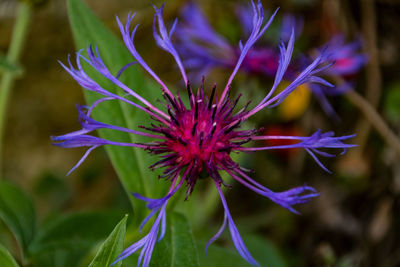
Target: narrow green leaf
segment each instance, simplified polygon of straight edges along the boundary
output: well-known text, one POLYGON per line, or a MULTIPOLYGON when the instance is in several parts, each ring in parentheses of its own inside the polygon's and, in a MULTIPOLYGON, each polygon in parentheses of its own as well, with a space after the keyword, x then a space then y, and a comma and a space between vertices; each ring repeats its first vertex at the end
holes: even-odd
POLYGON ((33 239, 36 225, 36 219, 34 207, 31 201, 18 187, 3 180, 0 180, 0 217, 4 222, 10 229, 15 236, 23 250, 25 251, 32 240, 33 239))
POLYGON ((6 248, 4 248, 0 243, 0 266, 3 267, 18 267, 18 265, 14 258, 12 256, 6 248))
MULTIPOLYGON (((91 11, 81 0, 68 0, 68 11, 70 22, 76 45, 78 49, 86 48, 87 44, 96 44, 105 63, 110 69, 112 73, 117 74, 120 69, 127 64, 134 61, 133 57, 122 43, 121 39, 114 36, 91 11)), ((148 166, 155 161, 145 151, 138 149, 134 149, 123 147, 107 146, 106 149, 114 167, 125 189, 129 195, 133 192, 138 192, 144 195, 151 197, 159 196, 164 187, 157 184, 159 179, 155 179, 156 175, 148 170, 148 166)), ((96 108, 93 115, 95 119, 110 124, 135 129, 140 125, 144 125, 148 124, 149 117, 143 111, 137 110, 133 107, 118 101, 109 101, 101 104, 101 107, 96 108)), ((156 99, 160 97, 160 92, 158 87, 151 83, 145 80, 138 66, 133 66, 125 70, 120 80, 149 101, 154 103, 156 99)), ((124 142, 138 142, 149 141, 143 138, 116 131, 100 130, 99 133, 102 138, 124 142)), ((103 86, 111 92, 123 95, 123 91, 115 86, 106 81, 101 77, 91 68, 86 65, 84 69, 103 86)), ((137 223, 143 218, 146 211, 144 203, 135 199, 131 198, 136 214, 135 219, 137 223)), ((88 103, 92 103, 100 97, 99 95, 85 90, 85 95, 88 103)), ((163 185, 167 183, 159 183, 163 185)))
POLYGON ((75 213, 55 218, 40 228, 38 233, 29 248, 29 250, 34 266, 39 266, 43 267, 52 266, 59 267, 76 266, 82 257, 87 254, 91 247, 101 240, 104 240, 118 222, 121 217, 121 213, 111 212, 87 212, 83 213, 75 213))
MULTIPOLYGON (((90 263, 89 267, 107 267, 111 265, 118 256, 123 250, 124 240, 126 229, 126 222, 128 216, 126 215, 117 225, 109 236, 101 246, 92 262, 90 263)), ((120 267, 122 262, 119 262, 114 265, 116 267, 120 267)))
POLYGON ((186 217, 178 213, 172 213, 168 216, 167 225, 167 230, 164 238, 161 242, 156 244, 150 264, 150 266, 159 267, 178 267, 182 266, 189 267, 196 267, 200 266, 197 251, 197 249, 189 223, 186 217))

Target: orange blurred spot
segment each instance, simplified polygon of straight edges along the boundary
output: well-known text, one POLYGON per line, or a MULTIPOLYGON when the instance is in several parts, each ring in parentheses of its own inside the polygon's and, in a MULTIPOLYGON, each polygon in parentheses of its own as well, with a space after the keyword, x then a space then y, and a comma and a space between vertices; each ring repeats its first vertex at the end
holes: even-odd
MULTIPOLYGON (((278 111, 280 118, 287 121, 295 119, 301 116, 305 111, 309 104, 311 95, 310 89, 308 84, 303 84, 295 89, 278 107, 278 111)), ((283 82, 277 89, 281 91, 286 88, 289 84, 289 82, 283 82)))

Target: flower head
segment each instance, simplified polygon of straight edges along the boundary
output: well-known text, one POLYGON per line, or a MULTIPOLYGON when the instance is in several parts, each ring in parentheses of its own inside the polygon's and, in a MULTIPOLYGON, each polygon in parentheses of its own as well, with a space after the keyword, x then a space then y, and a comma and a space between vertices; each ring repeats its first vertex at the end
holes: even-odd
POLYGON ((243 129, 242 124, 250 117, 265 108, 270 108, 280 103, 299 86, 305 83, 317 83, 329 85, 326 81, 316 75, 327 67, 322 55, 316 59, 308 66, 283 90, 278 93, 274 92, 282 80, 288 68, 294 45, 294 31, 292 30, 288 43, 280 45, 280 54, 273 86, 262 101, 250 108, 250 101, 238 110, 237 106, 240 102, 240 95, 231 100, 230 91, 232 82, 250 49, 268 28, 276 12, 264 24, 264 12, 260 1, 252 4, 253 17, 250 37, 240 48, 241 53, 225 87, 220 91, 215 84, 207 95, 203 81, 195 91, 187 77, 183 64, 177 51, 171 41, 171 36, 175 29, 176 21, 169 32, 166 28, 162 16, 163 7, 155 9, 153 35, 158 45, 174 57, 186 86, 187 106, 179 94, 175 95, 147 64, 137 51, 133 41, 137 26, 131 32, 130 27, 134 15, 129 15, 125 25, 118 19, 118 23, 126 46, 136 60, 160 85, 165 102, 165 110, 160 110, 120 81, 118 77, 125 67, 114 77, 102 60, 97 49, 89 46, 87 50, 89 57, 85 58, 79 51, 76 57, 77 69, 69 61, 69 67, 62 65, 81 86, 88 90, 96 92, 104 96, 89 106, 78 106, 79 116, 82 126, 81 130, 53 138, 55 145, 68 148, 85 146, 90 148, 72 170, 79 166, 93 149, 105 145, 128 146, 146 150, 160 158, 150 168, 163 168, 162 177, 171 182, 168 194, 160 199, 153 199, 134 193, 134 197, 146 202, 151 212, 143 222, 141 228, 154 216, 156 216, 153 226, 147 235, 129 247, 117 258, 116 263, 141 249, 138 265, 148 266, 156 241, 163 238, 166 226, 166 207, 170 198, 185 184, 187 188, 186 192, 189 197, 200 175, 206 173, 215 184, 221 199, 225 213, 223 225, 216 235, 210 239, 207 247, 220 236, 227 225, 231 234, 233 242, 240 255, 250 263, 258 265, 247 249, 234 223, 221 188, 225 184, 219 173, 225 172, 232 176, 235 180, 251 190, 269 199, 292 212, 297 213, 293 206, 307 202, 319 195, 313 187, 301 186, 282 192, 275 192, 262 185, 250 177, 245 169, 231 158, 231 152, 251 152, 260 150, 281 149, 297 147, 305 149, 321 167, 327 170, 316 156, 330 157, 335 155, 326 152, 321 149, 344 149, 355 146, 341 142, 354 136, 335 137, 331 132, 323 133, 319 130, 309 137, 289 136, 261 136, 258 129, 243 129), (91 116, 92 110, 105 101, 110 100, 122 101, 144 112, 154 120, 153 124, 141 126, 142 132, 96 121, 91 116), (88 133, 103 128, 149 137, 155 141, 147 143, 129 143, 112 141, 92 136, 88 133), (85 73, 81 66, 81 60, 86 61, 100 74, 116 85, 126 94, 134 98, 135 102, 125 97, 109 92, 85 73), (252 147, 252 141, 275 139, 295 141, 285 145, 262 147, 258 146, 252 147))

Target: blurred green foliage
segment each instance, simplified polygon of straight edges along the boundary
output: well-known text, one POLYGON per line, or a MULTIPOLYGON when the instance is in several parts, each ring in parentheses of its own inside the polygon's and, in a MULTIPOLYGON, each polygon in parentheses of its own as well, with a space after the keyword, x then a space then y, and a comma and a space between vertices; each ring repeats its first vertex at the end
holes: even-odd
POLYGON ((387 89, 384 106, 385 112, 389 120, 396 124, 400 124, 400 83, 396 83, 394 84, 393 84, 387 89))
POLYGON ((32 203, 30 198, 18 187, 6 181, 0 180, 0 217, 4 222, 11 230, 15 236, 18 241, 21 248, 26 251, 32 240, 34 236, 36 228, 36 219, 34 207, 32 203))

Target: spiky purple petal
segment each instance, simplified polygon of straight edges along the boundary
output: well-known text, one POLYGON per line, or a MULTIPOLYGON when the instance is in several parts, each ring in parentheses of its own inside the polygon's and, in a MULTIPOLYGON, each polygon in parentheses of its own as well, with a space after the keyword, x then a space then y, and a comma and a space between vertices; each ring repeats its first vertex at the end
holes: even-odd
POLYGON ((237 181, 251 190, 263 196, 268 198, 274 202, 287 209, 294 213, 299 214, 292 206, 298 204, 303 204, 309 202, 313 198, 319 196, 319 195, 314 188, 307 186, 302 186, 298 187, 282 192, 275 192, 263 186, 255 181, 242 171, 238 168, 231 170, 224 168, 225 171, 237 181), (308 194, 304 194, 307 192, 312 192, 308 194))
POLYGON ((275 10, 275 11, 271 16, 269 20, 263 26, 264 18, 264 11, 260 0, 258 0, 257 5, 252 2, 253 12, 253 28, 251 33, 246 43, 242 46, 241 53, 232 73, 228 80, 227 84, 220 98, 219 105, 224 101, 225 97, 229 90, 229 86, 230 86, 244 59, 248 52, 255 43, 264 33, 268 28, 272 22, 279 8, 275 10))
POLYGON ((253 265, 258 266, 260 265, 257 262, 252 256, 245 245, 235 224, 230 213, 228 206, 223 193, 221 189, 219 182, 215 182, 222 203, 224 208, 224 220, 223 224, 221 228, 215 236, 209 241, 208 245, 217 238, 218 238, 224 229, 228 221, 228 227, 235 247, 241 256, 248 262, 253 265))
POLYGON ((259 136, 253 137, 253 140, 298 140, 299 142, 294 144, 282 145, 271 146, 257 147, 239 147, 235 150, 244 151, 256 151, 278 149, 304 148, 313 158, 325 171, 330 172, 319 160, 314 153, 318 154, 325 157, 331 157, 332 155, 319 150, 328 148, 333 149, 343 149, 342 155, 346 152, 347 148, 355 147, 358 145, 352 144, 346 144, 341 141, 355 137, 355 134, 351 135, 335 137, 333 131, 322 133, 319 128, 315 133, 308 137, 292 136, 259 136))
POLYGON ((177 23, 177 19, 175 20, 173 25, 169 33, 168 32, 165 25, 162 15, 164 6, 163 4, 160 8, 156 8, 154 5, 155 13, 153 24, 153 35, 157 45, 163 49, 171 54, 174 58, 180 70, 185 84, 187 84, 188 81, 186 73, 181 60, 174 46, 171 41, 171 37, 175 29, 177 23), (157 32, 156 25, 156 20, 158 23, 158 29, 159 33, 157 32))

